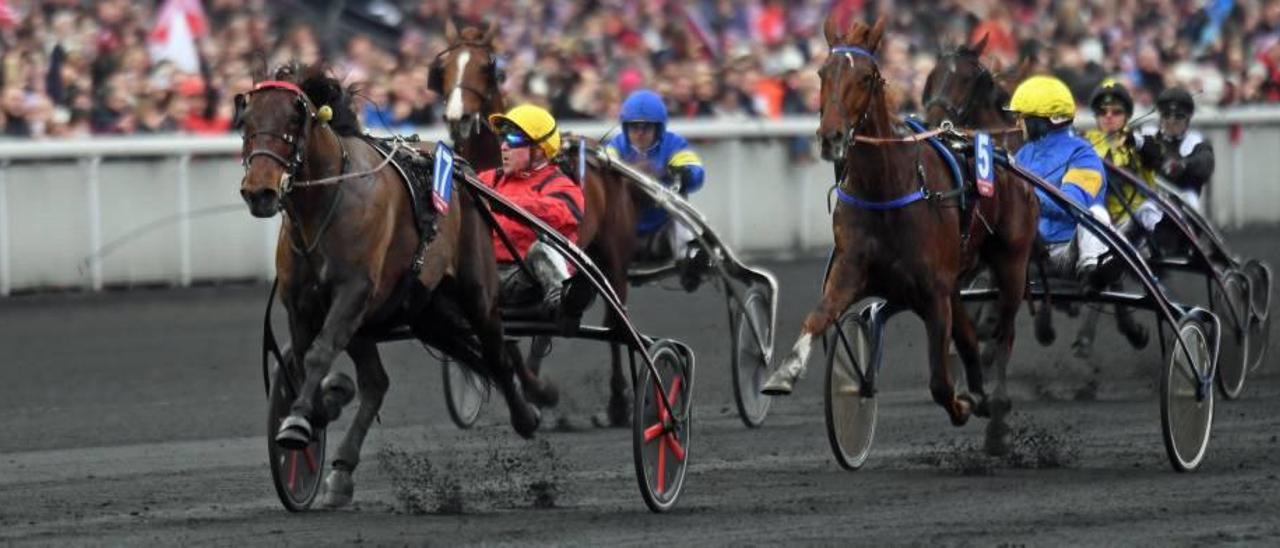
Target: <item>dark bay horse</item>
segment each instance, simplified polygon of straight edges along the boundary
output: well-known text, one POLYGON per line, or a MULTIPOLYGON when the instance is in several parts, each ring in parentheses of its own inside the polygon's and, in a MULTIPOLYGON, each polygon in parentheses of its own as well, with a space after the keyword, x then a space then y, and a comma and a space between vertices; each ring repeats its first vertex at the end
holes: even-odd
MULTIPOLYGON (((431 68, 432 85, 445 99, 445 121, 459 153, 479 171, 501 167, 498 138, 486 122, 488 115, 502 112, 505 105, 500 85, 502 80, 492 39, 497 27, 491 23, 486 31, 471 26, 456 31, 451 21, 446 26, 447 48, 436 57, 431 68)), ((620 299, 625 303, 627 298, 627 273, 636 244, 635 228, 636 204, 642 198, 614 173, 584 162, 580 173, 576 163, 570 159, 566 172, 582 185, 586 206, 579 227, 578 242, 606 276, 620 299)), ((603 421, 612 426, 629 426, 631 378, 624 369, 619 345, 611 344, 610 398, 603 421)), ((528 367, 535 371, 549 345, 548 338, 535 338, 528 360, 528 367)), ((605 326, 618 326, 618 319, 610 310, 605 317, 605 326)))
POLYGON ((497 301, 497 276, 489 229, 466 192, 453 192, 448 215, 436 216, 436 233, 424 251, 421 271, 414 276, 411 269, 421 242, 404 180, 362 134, 349 102, 350 93, 318 66, 302 70, 287 67, 236 98, 237 122, 243 133, 244 176, 239 190, 254 217, 267 218, 285 212, 277 244, 276 263, 281 302, 287 310, 293 356, 305 368, 305 376, 289 416, 281 424, 275 442, 287 448, 305 447, 315 431, 332 419, 325 404, 331 364, 339 352, 346 352, 354 361, 360 398, 358 412, 337 451, 326 484, 325 505, 335 506, 350 502, 354 489, 352 478, 366 433, 381 405, 390 383, 376 347, 376 337, 392 326, 409 324, 416 336, 487 375, 500 387, 510 409, 512 426, 523 436, 531 436, 538 427, 538 414, 515 384, 511 367, 504 359, 502 326, 497 301))
POLYGON ((1014 319, 1025 290, 1026 266, 1037 229, 1038 203, 1029 186, 999 178, 993 196, 976 198, 977 206, 964 213, 981 217, 966 232, 956 201, 938 197, 955 188, 948 167, 929 145, 893 120, 875 54, 883 38, 884 20, 871 27, 857 21, 848 32, 840 33, 833 17, 823 27, 831 52, 822 68, 820 138, 824 160, 842 160, 845 169, 837 191, 843 196, 834 209, 833 227, 835 248, 819 305, 805 318, 799 339, 765 384, 765 393, 788 394, 804 368, 813 343, 852 304, 870 295, 885 298, 891 307, 910 309, 923 319, 927 333, 932 398, 946 410, 954 426, 965 424, 972 413, 991 416, 987 431, 987 449, 994 452, 1005 450, 1005 415, 1010 407, 1005 388, 1005 375, 1014 337, 1014 319), (987 400, 975 331, 959 299, 959 277, 977 266, 979 258, 993 269, 999 290, 998 346, 992 365, 996 379, 994 394, 987 400), (957 394, 947 357, 952 337, 965 368, 970 394, 957 394))

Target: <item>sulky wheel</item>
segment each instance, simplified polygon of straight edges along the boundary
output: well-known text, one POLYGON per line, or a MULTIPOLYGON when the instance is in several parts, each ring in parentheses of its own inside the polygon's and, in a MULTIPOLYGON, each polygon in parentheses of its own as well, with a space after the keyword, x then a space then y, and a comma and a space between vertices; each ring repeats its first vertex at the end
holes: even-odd
POLYGON ((825 386, 825 412, 828 437, 835 456, 841 466, 849 470, 857 470, 866 462, 874 436, 878 408, 872 384, 868 381, 874 370, 873 357, 877 355, 871 326, 859 310, 843 315, 837 325, 837 332, 830 350, 825 386))
POLYGON ((1250 344, 1250 307, 1249 280, 1239 271, 1227 271, 1224 281, 1226 295, 1215 283, 1210 286, 1212 312, 1220 318, 1223 330, 1218 360, 1218 367, 1215 373, 1216 383, 1223 397, 1230 401, 1236 399, 1243 389, 1246 375, 1252 360, 1250 344))
POLYGON ((761 388, 766 377, 772 348, 773 326, 770 317, 771 306, 764 291, 757 288, 753 288, 745 292, 741 305, 734 307, 731 323, 732 342, 734 349, 732 356, 732 373, 734 384, 734 396, 740 418, 747 427, 754 428, 762 424, 768 412, 772 398, 761 393, 761 388))
POLYGON ((646 505, 654 512, 664 512, 673 507, 680 493, 687 469, 689 441, 691 430, 691 400, 692 369, 690 359, 681 352, 675 343, 660 339, 650 346, 649 353, 661 382, 656 382, 648 367, 642 365, 637 369, 633 415, 633 449, 637 480, 646 505), (662 397, 664 390, 671 407, 667 408, 662 397))
POLYGON ((441 363, 444 390, 447 408, 450 418, 459 429, 468 429, 474 425, 487 398, 489 386, 484 377, 467 367, 445 358, 441 363))
POLYGON ((287 368, 281 365, 272 353, 270 359, 273 373, 269 393, 267 431, 267 442, 270 465, 274 487, 281 502, 289 511, 296 512, 307 509, 315 498, 323 477, 323 465, 325 461, 326 428, 315 427, 312 442, 303 450, 291 450, 280 447, 275 440, 281 421, 288 416, 295 397, 295 387, 301 385, 302 376, 294 362, 292 353, 287 344, 282 351, 287 368))
POLYGON ((1181 472, 1195 470, 1203 460, 1209 441, 1214 409, 1214 391, 1207 380, 1212 377, 1213 357, 1205 329, 1197 320, 1185 319, 1177 325, 1177 333, 1190 352, 1190 360, 1177 341, 1173 341, 1161 382, 1161 413, 1162 433, 1167 454, 1174 469, 1181 472))
POLYGON ((1249 354, 1251 362, 1248 371, 1254 371, 1262 364, 1269 345, 1270 323, 1269 311, 1271 290, 1272 274, 1268 264, 1256 260, 1250 260, 1243 266, 1243 271, 1249 282, 1250 293, 1249 354))

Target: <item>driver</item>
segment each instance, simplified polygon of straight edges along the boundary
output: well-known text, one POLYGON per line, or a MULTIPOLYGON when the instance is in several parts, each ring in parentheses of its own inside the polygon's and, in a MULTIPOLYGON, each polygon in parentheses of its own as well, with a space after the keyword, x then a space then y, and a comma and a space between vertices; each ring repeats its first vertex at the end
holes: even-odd
POLYGON ((1135 136, 1136 144, 1145 164, 1154 167, 1160 176, 1166 179, 1179 190, 1179 195, 1194 209, 1201 211, 1200 197, 1203 189, 1213 174, 1215 161, 1211 144, 1197 131, 1189 131, 1189 124, 1195 108, 1191 94, 1183 88, 1168 88, 1157 97, 1156 105, 1160 115, 1159 130, 1147 128, 1135 136))
MULTIPOLYGON (((1087 210, 1096 220, 1110 226, 1110 218, 1103 203, 1106 181, 1102 161, 1089 143, 1075 134, 1071 127, 1077 106, 1068 87, 1056 78, 1048 76, 1034 76, 1021 83, 1013 94, 1007 110, 1017 114, 1027 142, 1016 152, 1015 159, 1017 163, 1057 187, 1071 200, 1087 210)), ((1097 285, 1094 279, 1101 259, 1107 250, 1106 245, 1090 231, 1078 228, 1076 218, 1037 188, 1040 205, 1039 235, 1048 247, 1050 268, 1057 273, 1074 272, 1076 278, 1089 285, 1097 285)))
MULTIPOLYGON (((501 167, 479 173, 478 178, 517 205, 541 220, 575 244, 584 209, 584 199, 581 189, 552 162, 560 150, 561 142, 555 119, 543 108, 529 104, 514 107, 504 114, 494 114, 489 117, 489 123, 500 138, 501 167)), ((517 220, 494 211, 499 228, 506 233, 537 279, 536 287, 521 270, 512 254, 495 231, 493 238, 494 253, 498 264, 502 298, 517 304, 541 299, 545 313, 559 313, 563 282, 570 277, 570 269, 564 257, 549 245, 538 240, 533 230, 517 220)))
MULTIPOLYGON (((690 148, 686 139, 666 129, 668 114, 662 98, 654 91, 642 89, 630 94, 621 106, 620 116, 623 132, 612 139, 607 145, 608 153, 659 177, 661 183, 684 197, 700 189, 703 185, 705 174, 700 158, 690 148)), ((701 271, 706 265, 707 258, 692 244, 695 235, 682 223, 673 221, 666 210, 656 205, 639 210, 636 231, 641 240, 639 248, 643 254, 654 257, 673 257, 680 269, 682 286, 688 291, 696 289, 701 280, 701 271)))

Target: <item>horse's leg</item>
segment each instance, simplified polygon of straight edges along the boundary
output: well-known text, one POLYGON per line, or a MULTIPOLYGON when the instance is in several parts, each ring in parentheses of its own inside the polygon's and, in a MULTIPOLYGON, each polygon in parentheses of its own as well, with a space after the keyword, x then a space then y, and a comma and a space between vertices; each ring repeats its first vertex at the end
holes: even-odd
MULTIPOLYGON (((630 396, 629 392, 632 381, 623 366, 624 362, 622 358, 622 345, 616 343, 610 343, 611 372, 609 384, 610 395, 605 412, 603 417, 597 417, 594 421, 598 426, 621 427, 630 426, 630 396)), ((618 329, 622 322, 613 311, 607 311, 605 317, 605 327, 611 330, 618 329)))
POLYGON ((862 292, 865 282, 864 274, 860 267, 854 266, 853 261, 836 255, 825 282, 823 295, 817 307, 808 314, 802 325, 801 332, 791 351, 769 377, 762 388, 762 393, 769 395, 790 395, 795 382, 805 370, 807 360, 815 337, 820 335, 839 319, 840 315, 851 305, 862 292))
POLYGON ((276 442, 290 448, 303 447, 311 441, 314 420, 319 418, 315 412, 315 397, 319 392, 320 383, 327 374, 337 353, 345 349, 361 323, 367 306, 371 285, 368 280, 352 280, 336 288, 334 296, 323 324, 318 334, 307 349, 303 359, 305 370, 305 379, 293 404, 289 416, 285 418, 276 437, 276 442))
POLYGON ((966 379, 969 391, 975 402, 974 412, 979 416, 987 416, 985 389, 983 379, 983 364, 980 359, 979 342, 976 329, 957 291, 952 294, 951 301, 952 322, 951 333, 960 359, 965 369, 966 379))
POLYGON ((973 403, 968 397, 958 397, 950 370, 948 355, 951 343, 952 313, 952 299, 947 287, 937 289, 932 299, 924 302, 922 307, 917 311, 925 323, 930 367, 930 391, 933 399, 947 411, 953 425, 960 426, 967 422, 971 414, 973 403))
POLYGON ((377 415, 389 386, 389 379, 380 358, 376 344, 373 340, 356 337, 347 345, 347 352, 355 365, 360 401, 358 410, 340 445, 336 451, 331 470, 325 480, 325 494, 321 504, 326 507, 340 507, 351 503, 354 490, 352 475, 360 460, 360 451, 369 428, 377 415))
MULTIPOLYGON (((997 301, 997 327, 993 342, 994 354, 990 358, 990 364, 994 373, 995 385, 988 406, 990 417, 986 433, 986 451, 994 455, 1002 455, 1008 452, 1007 436, 1008 430, 1005 418, 1011 408, 1006 386, 1007 370, 1014 341, 1016 316, 1024 294, 1027 273, 1026 256, 1015 253, 1001 258, 994 266, 993 270, 999 293, 997 301)), ((1047 306, 1040 312, 1047 315, 1047 306)))

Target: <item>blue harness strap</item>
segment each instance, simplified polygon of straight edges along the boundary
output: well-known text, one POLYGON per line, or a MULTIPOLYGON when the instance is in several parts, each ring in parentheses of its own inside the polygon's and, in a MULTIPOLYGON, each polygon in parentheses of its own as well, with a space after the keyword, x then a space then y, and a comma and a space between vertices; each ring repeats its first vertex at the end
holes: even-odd
POLYGON ((912 193, 892 200, 884 201, 870 201, 859 198, 851 194, 847 193, 837 184, 836 191, 838 199, 842 202, 862 209, 880 211, 900 208, 920 200, 924 200, 926 196, 922 190, 917 190, 912 193))

